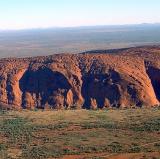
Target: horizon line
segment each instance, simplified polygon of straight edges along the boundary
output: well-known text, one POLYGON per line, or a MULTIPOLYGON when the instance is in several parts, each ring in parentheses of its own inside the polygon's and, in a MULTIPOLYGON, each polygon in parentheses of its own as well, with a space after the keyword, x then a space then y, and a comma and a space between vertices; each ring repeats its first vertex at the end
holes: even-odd
POLYGON ((36 30, 40 29, 38 30, 53 29, 63 29, 67 28, 65 29, 74 28, 81 28, 85 27, 83 28, 92 27, 108 27, 106 26, 110 27, 123 26, 127 26, 142 25, 160 25, 160 22, 156 22, 152 23, 133 23, 129 24, 131 23, 121 24, 106 24, 90 25, 85 25, 69 26, 56 26, 40 27, 35 27, 17 28, 18 29, 14 28, 12 29, 8 29, 0 28, 1 33, 3 31, 17 31, 32 30, 36 30))

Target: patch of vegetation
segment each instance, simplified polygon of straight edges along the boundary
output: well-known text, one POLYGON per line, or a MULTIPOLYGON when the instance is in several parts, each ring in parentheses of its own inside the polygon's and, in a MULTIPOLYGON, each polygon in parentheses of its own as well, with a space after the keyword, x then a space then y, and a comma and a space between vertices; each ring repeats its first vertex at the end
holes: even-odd
POLYGON ((89 129, 98 128, 113 129, 118 129, 118 125, 115 123, 108 123, 101 121, 96 121, 94 122, 85 122, 81 124, 81 127, 84 129, 89 129))
POLYGON ((160 141, 159 143, 155 143, 154 146, 155 147, 159 149, 160 149, 160 141))
MULTIPOLYGON (((37 146, 35 147, 29 147, 23 148, 22 155, 23 158, 26 159, 44 159, 50 157, 51 155, 47 148, 43 146, 37 146)), ((53 157, 57 157, 59 156, 55 156, 53 157)))
POLYGON ((47 147, 45 146, 36 146, 28 147, 27 145, 23 147, 22 156, 22 158, 27 159, 43 159, 51 157, 58 158, 64 155, 69 155, 80 154, 75 150, 74 150, 67 148, 62 148, 61 146, 55 145, 51 145, 47 147))
POLYGON ((110 152, 114 153, 118 153, 123 151, 123 145, 122 147, 121 143, 117 142, 111 142, 113 143, 109 144, 107 150, 110 152))
POLYGON ((55 124, 43 125, 35 125, 34 130, 37 131, 43 129, 55 130, 59 130, 67 128, 69 125, 69 123, 67 122, 59 122, 55 124))
POLYGON ((124 151, 124 147, 120 144, 122 143, 117 142, 113 142, 107 145, 102 145, 104 144, 100 145, 91 145, 93 146, 89 145, 78 145, 77 147, 81 153, 87 153, 104 152, 117 153, 122 152, 124 151))
POLYGON ((143 122, 139 124, 133 124, 129 127, 133 130, 136 131, 145 131, 149 132, 160 131, 160 118, 155 118, 157 119, 153 119, 149 121, 143 122))
POLYGON ((79 145, 76 147, 80 150, 78 151, 82 153, 86 153, 99 152, 104 152, 106 150, 106 146, 104 145, 91 145, 93 146, 89 145, 79 145))
POLYGON ((141 148, 138 144, 134 143, 132 143, 132 145, 130 147, 129 152, 133 153, 137 153, 141 152, 142 149, 141 148))
POLYGON ((0 146, 0 157, 1 159, 5 159, 8 158, 7 150, 7 146, 6 145, 1 143, 0 146))
POLYGON ((13 143, 22 142, 22 143, 24 142, 28 143, 30 142, 32 138, 32 133, 31 128, 28 124, 27 126, 27 121, 25 119, 18 117, 17 118, 9 119, 4 120, 2 124, 1 130, 5 135, 5 136, 9 137, 11 142, 13 143))

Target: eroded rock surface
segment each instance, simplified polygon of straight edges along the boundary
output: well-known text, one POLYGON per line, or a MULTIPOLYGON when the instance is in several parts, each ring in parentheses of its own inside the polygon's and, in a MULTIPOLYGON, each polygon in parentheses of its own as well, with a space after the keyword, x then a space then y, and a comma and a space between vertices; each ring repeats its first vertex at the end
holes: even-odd
POLYGON ((62 54, 44 57, 25 58, 15 59, 0 59, 0 103, 11 108, 23 108, 32 109, 36 108, 57 109, 71 108, 71 107, 92 109, 110 107, 126 107, 135 106, 140 107, 144 105, 149 106, 159 105, 160 97, 160 47, 156 46, 150 47, 142 47, 125 49, 113 50, 113 54, 107 54, 106 52, 100 51, 78 54, 62 54))

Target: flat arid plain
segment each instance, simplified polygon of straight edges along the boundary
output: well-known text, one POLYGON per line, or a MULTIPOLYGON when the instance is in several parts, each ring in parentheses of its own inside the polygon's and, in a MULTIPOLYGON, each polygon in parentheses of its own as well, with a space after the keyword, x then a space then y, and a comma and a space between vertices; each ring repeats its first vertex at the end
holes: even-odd
POLYGON ((116 109, 94 110, 65 110, 49 111, 37 110, 29 111, 31 110, 13 111, 0 111, 0 158, 5 159, 44 159, 46 158, 51 159, 55 158, 70 159, 92 159, 90 158, 99 159, 103 158, 114 159, 159 159, 160 155, 160 107, 148 108, 124 109, 116 109))
POLYGON ((9 57, 19 57, 42 56, 63 53, 79 53, 92 50, 101 50, 123 48, 128 47, 132 47, 146 45, 152 45, 159 44, 160 40, 160 24, 141 24, 137 25, 133 25, 101 26, 75 27, 61 28, 36 29, 21 30, 15 31, 17 30, 0 31, 0 58, 9 57))

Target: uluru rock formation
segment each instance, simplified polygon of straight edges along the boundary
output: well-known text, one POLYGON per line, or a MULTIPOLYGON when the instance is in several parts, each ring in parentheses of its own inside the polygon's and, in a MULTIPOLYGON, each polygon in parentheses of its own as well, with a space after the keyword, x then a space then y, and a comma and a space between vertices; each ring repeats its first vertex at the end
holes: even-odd
POLYGON ((78 54, 61 54, 44 57, 24 58, 16 58, 0 59, 0 103, 11 108, 25 108, 29 109, 38 108, 49 108, 56 109, 71 108, 71 107, 92 109, 110 107, 126 107, 135 106, 140 107, 144 105, 147 106, 152 106, 159 105, 160 97, 160 46, 146 46, 144 47, 140 47, 124 49, 103 51, 95 51, 78 54))

